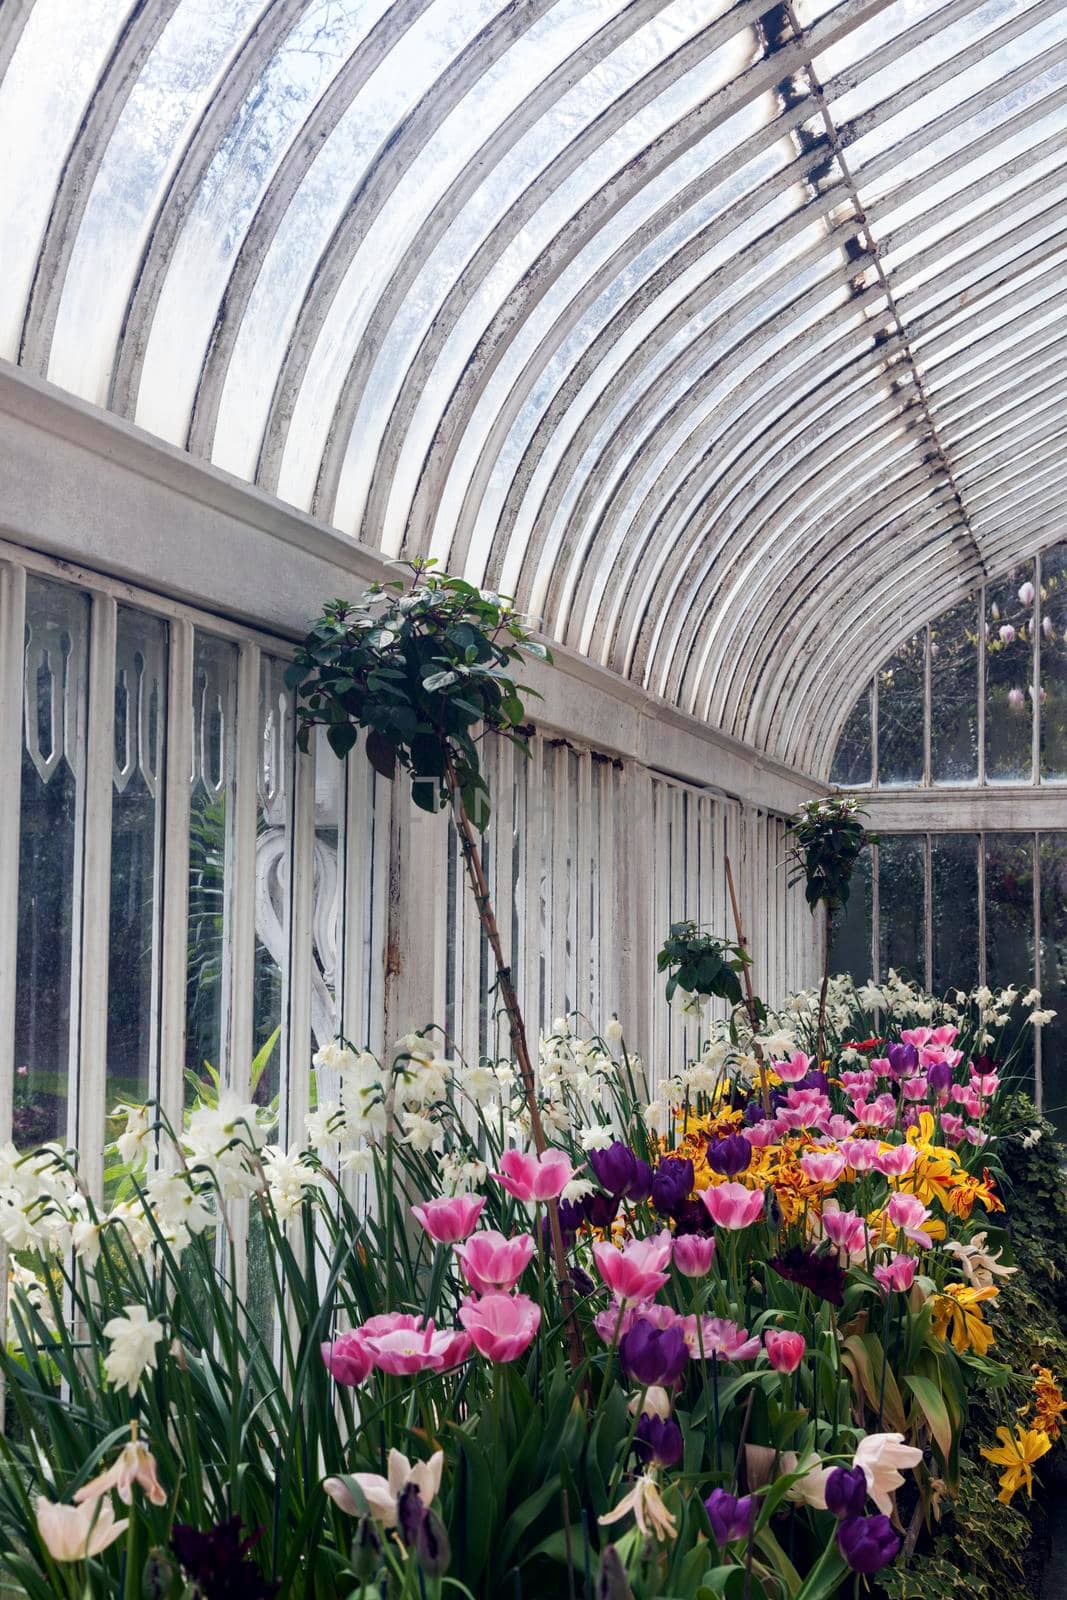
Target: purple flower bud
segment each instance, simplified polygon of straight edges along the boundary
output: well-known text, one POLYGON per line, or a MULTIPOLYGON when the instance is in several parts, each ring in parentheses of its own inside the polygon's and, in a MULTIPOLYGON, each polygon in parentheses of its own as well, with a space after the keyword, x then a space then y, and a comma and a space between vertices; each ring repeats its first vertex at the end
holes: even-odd
POLYGON ((889 1517, 883 1514, 871 1516, 849 1516, 840 1522, 837 1531, 837 1542, 842 1555, 852 1570, 866 1574, 872 1574, 892 1562, 901 1548, 901 1539, 893 1530, 889 1517))
POLYGON ((666 1216, 673 1216, 688 1198, 693 1188, 694 1178, 693 1162, 688 1159, 670 1158, 659 1162, 652 1179, 651 1194, 652 1204, 659 1213, 666 1216))
POLYGON ((714 1225, 706 1208, 700 1199, 685 1200, 675 1213, 675 1235, 696 1234, 708 1235, 714 1232, 714 1225))
POLYGON ((930 1064, 927 1070, 927 1082, 930 1090, 934 1092, 941 1092, 950 1088, 953 1080, 952 1068, 945 1061, 937 1061, 930 1064))
POLYGON ((837 1518, 860 1516, 864 1511, 867 1499, 867 1481, 862 1467, 849 1468, 839 1467, 831 1470, 826 1480, 825 1489, 826 1507, 837 1518))
POLYGON ((765 1113, 761 1104, 757 1101, 752 1101, 746 1108, 744 1114, 744 1120, 747 1125, 754 1126, 765 1120, 765 1113))
POLYGON ((629 1376, 646 1387, 672 1385, 680 1376, 689 1355, 682 1329, 675 1325, 660 1329, 647 1319, 639 1317, 619 1342, 619 1355, 623 1368, 629 1376))
POLYGON ((752 1146, 743 1134, 736 1133, 714 1141, 708 1145, 707 1157, 708 1163, 715 1171, 728 1178, 733 1178, 748 1168, 752 1155, 752 1146))
POLYGON ((610 1229, 619 1208, 619 1197, 610 1195, 594 1194, 587 1197, 585 1203, 586 1217, 593 1227, 603 1230, 610 1229))
POLYGON ((755 1522, 758 1509, 758 1504, 755 1496, 749 1495, 739 1498, 720 1488, 715 1488, 704 1503, 715 1539, 720 1547, 724 1547, 732 1541, 747 1537, 755 1522))
POLYGON ((627 1193, 637 1174, 637 1158, 632 1150, 619 1140, 604 1149, 594 1149, 589 1152, 589 1162, 601 1186, 612 1196, 620 1197, 627 1193))
POLYGON ((408 1483, 402 1491, 397 1501, 397 1527, 402 1541, 410 1549, 414 1548, 422 1524, 428 1510, 422 1502, 420 1490, 415 1483, 408 1483))
POLYGON ((570 1280, 579 1296, 585 1298, 593 1294, 596 1290, 596 1285, 590 1276, 582 1268, 575 1266, 571 1266, 569 1272, 570 1280))
POLYGON ((918 1067, 918 1051, 914 1045, 894 1042, 886 1045, 886 1058, 889 1062, 891 1076, 898 1079, 913 1075, 918 1067))
POLYGON ((682 1460, 684 1449, 682 1434, 678 1423, 672 1418, 661 1419, 657 1416, 644 1413, 639 1419, 635 1435, 634 1449, 642 1463, 671 1467, 675 1466, 682 1460))

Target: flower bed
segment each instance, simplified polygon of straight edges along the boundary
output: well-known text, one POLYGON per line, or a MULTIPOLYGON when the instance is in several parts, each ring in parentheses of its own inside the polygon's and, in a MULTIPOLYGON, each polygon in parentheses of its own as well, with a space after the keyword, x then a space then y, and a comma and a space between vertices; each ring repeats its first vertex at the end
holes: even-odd
POLYGON ((998 1295, 1019 1293, 1004 1216, 999 1149, 1022 1149, 1027 1115, 1008 1094, 1021 1003, 982 991, 947 1005, 893 980, 878 992, 829 983, 824 1064, 814 1061, 817 999, 799 995, 753 1039, 739 1022, 709 1026, 699 1058, 647 1099, 643 1069, 614 1022, 588 1038, 562 1019, 540 1045, 539 1104, 551 1147, 541 1156, 527 1150, 528 1110, 510 1063, 447 1061, 429 1036, 408 1036, 385 1065, 338 1042, 317 1057, 317 1098, 304 1141, 287 1150, 270 1143, 275 1111, 204 1090, 177 1131, 140 1107, 129 1112, 108 1167, 109 1201, 97 1207, 79 1183, 76 1156, 53 1149, 0 1157, 0 1231, 14 1257, 3 1364, 9 1417, 0 1487, 0 1570, 27 1595, 511 1595, 819 1600, 877 1572, 889 1593, 907 1594, 906 1574, 936 1560, 940 1522, 979 1480, 1005 1503, 1026 1495, 1059 1430, 1064 1407, 1054 1364, 1034 1374, 999 1362, 998 1295), (550 1235, 556 1212, 567 1274, 558 1281, 550 1235), (960 1449, 978 1422, 980 1453, 960 1449))

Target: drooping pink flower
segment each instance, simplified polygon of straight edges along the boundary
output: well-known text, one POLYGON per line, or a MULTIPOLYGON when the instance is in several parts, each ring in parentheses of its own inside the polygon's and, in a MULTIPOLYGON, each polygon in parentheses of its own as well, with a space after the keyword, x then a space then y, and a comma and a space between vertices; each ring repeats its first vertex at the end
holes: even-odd
POLYGON ((947 1138, 950 1144, 956 1145, 962 1140, 964 1129, 964 1117, 944 1110, 941 1115, 941 1126, 943 1135, 947 1138))
POLYGON ((334 1380, 342 1385, 355 1387, 364 1382, 374 1368, 374 1358, 372 1352, 359 1332, 347 1332, 341 1334, 331 1342, 323 1342, 320 1347, 323 1361, 334 1380))
POLYGON ((714 1357, 735 1361, 751 1359, 760 1352, 761 1342, 758 1336, 749 1337, 748 1330, 727 1319, 705 1315, 698 1320, 696 1314, 682 1318, 682 1327, 687 1347, 693 1359, 701 1359, 701 1349, 705 1360, 714 1357))
POLYGON ((925 1100, 929 1091, 928 1081, 924 1074, 917 1074, 904 1080, 902 1084, 902 1093, 905 1099, 912 1102, 919 1102, 925 1100))
POLYGON ((789 1374, 795 1371, 803 1358, 806 1347, 804 1336, 798 1332, 785 1329, 768 1328, 764 1334, 764 1344, 770 1365, 781 1373, 789 1374))
POLYGON ((806 1076, 811 1067, 811 1057, 799 1051, 792 1053, 787 1060, 771 1062, 772 1069, 784 1083, 797 1083, 806 1076))
POLYGON ((566 1154, 550 1149, 540 1155, 512 1150, 505 1151, 500 1160, 501 1171, 492 1174, 502 1186, 517 1199, 527 1203, 557 1198, 573 1177, 572 1165, 566 1154))
POLYGON ((916 1273, 917 1261, 915 1257, 901 1254, 894 1254, 885 1265, 876 1265, 873 1274, 886 1291, 907 1292, 911 1288, 916 1273))
POLYGON ((841 1148, 849 1167, 858 1172, 873 1170, 881 1148, 877 1140, 864 1138, 845 1140, 841 1148))
POLYGON ((451 1197, 437 1197, 411 1207, 413 1214, 430 1237, 440 1244, 454 1244, 466 1238, 476 1227, 485 1203, 484 1197, 467 1194, 461 1194, 451 1197))
POLYGON ((890 1221, 911 1240, 924 1248, 929 1248, 932 1243, 931 1235, 923 1229, 923 1224, 930 1218, 930 1213, 917 1196, 904 1193, 896 1193, 891 1196, 886 1209, 890 1221))
POLYGON ((674 1239, 673 1258, 674 1264, 684 1276, 692 1278, 704 1276, 710 1270, 715 1250, 715 1237, 696 1234, 679 1235, 674 1239))
POLYGON ((455 1252, 464 1275, 473 1290, 480 1294, 511 1291, 535 1254, 534 1238, 528 1232, 508 1238, 496 1230, 485 1230, 473 1234, 466 1242, 457 1246, 455 1252))
POLYGON ((764 1197, 762 1190, 751 1190, 736 1182, 728 1182, 702 1190, 700 1196, 713 1221, 719 1226, 731 1231, 736 1231, 752 1225, 763 1215, 764 1197))
POLYGON ((811 1151, 800 1157, 800 1164, 809 1181, 816 1184, 827 1185, 836 1183, 846 1168, 846 1157, 838 1151, 811 1151))
POLYGON ((873 1164, 876 1170, 886 1177, 900 1177, 910 1172, 918 1156, 917 1146, 910 1144, 902 1144, 879 1152, 873 1164))
POLYGON ((668 1230, 662 1230, 658 1235, 631 1241, 621 1250, 605 1242, 594 1243, 593 1254, 598 1273, 618 1301, 636 1302, 652 1299, 667 1280, 666 1268, 671 1260, 673 1240, 668 1230))
POLYGON ((832 1208, 828 1205, 823 1212, 821 1221, 824 1234, 838 1249, 847 1252, 849 1256, 864 1254, 867 1237, 867 1228, 864 1219, 854 1210, 843 1211, 832 1208))
POLYGON ((468 1299, 459 1308, 459 1318, 479 1353, 494 1363, 502 1364, 514 1361, 526 1351, 536 1335, 541 1320, 541 1309, 533 1300, 522 1294, 506 1295, 493 1293, 476 1300, 468 1299))
POLYGON ((977 1147, 981 1147, 988 1142, 989 1135, 976 1125, 968 1124, 964 1129, 964 1137, 971 1143, 977 1147))

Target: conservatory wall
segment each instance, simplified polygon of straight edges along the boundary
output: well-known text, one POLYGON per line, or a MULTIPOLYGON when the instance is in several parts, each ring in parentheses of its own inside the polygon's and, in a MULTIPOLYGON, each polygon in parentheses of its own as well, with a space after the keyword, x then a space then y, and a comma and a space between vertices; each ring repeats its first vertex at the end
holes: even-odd
POLYGON ((953 987, 1031 985, 1042 992, 1041 1006, 1059 1016, 1035 1028, 1027 1060, 1038 1102, 1062 1129, 1067 1123, 1067 791, 1067 544, 1057 543, 962 601, 911 636, 878 671, 849 716, 834 757, 833 781, 868 793, 869 824, 881 838, 862 865, 851 904, 834 931, 833 963, 862 980, 883 981, 891 967, 942 993, 953 987))
MULTIPOLYGON (((58 1136, 101 1151, 108 1107, 157 1095, 172 1114, 182 1105, 186 1075, 214 1066, 239 1090, 264 1062, 258 1095, 280 1093, 288 1130, 302 1127, 311 1053, 339 1032, 378 1051, 407 1029, 436 1022, 465 1057, 502 1053, 483 932, 465 893, 451 824, 412 807, 406 787, 381 780, 358 747, 342 765, 322 742, 299 754, 284 672, 296 623, 312 617, 302 598, 299 554, 288 550, 293 596, 260 600, 271 584, 271 532, 259 530, 259 566, 246 571, 241 617, 221 615, 164 592, 174 565, 137 585, 31 546, 62 543, 61 507, 79 507, 64 536, 71 546, 106 548, 115 567, 151 526, 139 553, 196 542, 195 489, 200 494, 205 582, 219 581, 205 496, 219 482, 188 461, 182 497, 171 505, 122 432, 104 418, 100 451, 72 454, 68 484, 54 434, 50 438, 50 494, 9 513, 0 555, 2 665, 0 883, 5 900, 0 949, 0 1136, 24 1145, 58 1136), (258 603, 293 626, 256 627, 248 620, 258 603), (132 477, 138 484, 138 515, 125 511, 132 477)), ((784 813, 819 789, 622 684, 617 699, 564 658, 538 680, 545 693, 528 760, 506 743, 488 754, 494 812, 484 851, 506 947, 534 1026, 574 1010, 598 1024, 617 1012, 655 1074, 667 1072, 693 1044, 684 1019, 655 1001, 654 952, 672 921, 689 917, 727 932, 726 858, 732 861, 761 991, 771 1002, 812 979, 820 958, 815 927, 784 868, 784 813)), ((353 586, 351 563, 317 574, 319 601, 353 586)))

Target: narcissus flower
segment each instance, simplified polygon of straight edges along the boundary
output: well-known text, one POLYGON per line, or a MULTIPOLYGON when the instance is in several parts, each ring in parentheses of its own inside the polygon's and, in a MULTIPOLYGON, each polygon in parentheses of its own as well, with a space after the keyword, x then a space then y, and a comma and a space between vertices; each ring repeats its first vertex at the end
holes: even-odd
POLYGON ((1007 1505, 1019 1488, 1025 1485, 1028 1495, 1033 1494, 1033 1464, 1051 1449, 1051 1442, 1047 1434, 1040 1430, 1029 1430, 1017 1425, 1014 1436, 1005 1425, 995 1429, 1001 1445, 981 1449, 982 1456, 1005 1469, 999 1479, 1001 1488, 997 1499, 1007 1505))
POLYGON ((159 1482, 156 1461, 144 1442, 132 1438, 121 1451, 112 1466, 79 1489, 73 1497, 77 1505, 96 1499, 113 1491, 118 1493, 120 1499, 127 1507, 132 1503, 133 1486, 139 1487, 151 1504, 159 1506, 167 1503, 167 1494, 159 1482))
POLYGON ((125 1315, 110 1319, 102 1329, 111 1346, 103 1364, 108 1378, 115 1387, 126 1387, 131 1398, 135 1393, 144 1373, 154 1370, 156 1363, 156 1348, 163 1337, 163 1326, 158 1320, 150 1319, 143 1305, 125 1307, 125 1315))

